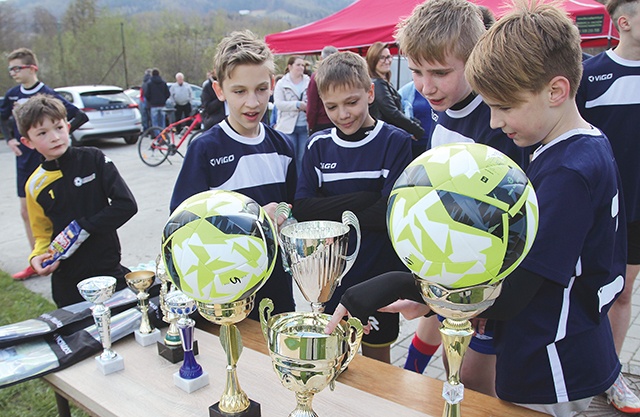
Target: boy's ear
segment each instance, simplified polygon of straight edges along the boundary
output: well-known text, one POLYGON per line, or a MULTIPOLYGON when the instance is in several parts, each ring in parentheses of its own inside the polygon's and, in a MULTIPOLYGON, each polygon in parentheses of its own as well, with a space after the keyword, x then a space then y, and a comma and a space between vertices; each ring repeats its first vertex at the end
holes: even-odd
POLYGON ((273 92, 275 88, 275 76, 273 75, 271 75, 270 82, 270 90, 273 94, 273 92))
POLYGON ((28 137, 21 136, 20 141, 21 143, 30 149, 35 149, 35 147, 31 141, 28 137))
POLYGON ((220 101, 225 101, 224 94, 221 86, 217 80, 214 80, 212 84, 213 89, 217 97, 220 101))
POLYGON ((554 107, 564 103, 566 100, 570 99, 570 94, 571 88, 569 80, 563 76, 555 76, 549 83, 548 99, 551 106, 554 107))
POLYGON ((621 15, 618 19, 617 21, 619 30, 622 31, 626 31, 630 30, 630 26, 629 21, 627 16, 623 15, 621 15))
POLYGON ((375 90, 374 83, 371 83, 368 93, 368 104, 372 104, 374 102, 375 98, 375 90))

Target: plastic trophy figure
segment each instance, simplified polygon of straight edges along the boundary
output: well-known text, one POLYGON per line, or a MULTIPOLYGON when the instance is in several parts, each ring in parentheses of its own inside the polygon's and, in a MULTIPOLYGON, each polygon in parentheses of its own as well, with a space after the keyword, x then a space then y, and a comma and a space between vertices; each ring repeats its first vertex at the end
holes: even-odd
MULTIPOLYGON (((339 283, 355 262, 360 246, 360 231, 358 219, 351 211, 344 211, 341 223, 330 221, 291 222, 283 227, 278 235, 281 253, 285 264, 307 301, 311 302, 312 312, 304 313, 297 312, 285 313, 270 317, 274 307, 272 301, 266 298, 261 301, 259 309, 262 330, 268 345, 273 367, 282 384, 296 394, 297 405, 289 417, 317 417, 311 404, 314 395, 327 386, 334 390, 335 380, 346 367, 358 350, 363 334, 362 324, 355 317, 341 322, 331 335, 324 334, 324 330, 331 317, 323 313, 324 303, 330 299, 339 283), (350 225, 356 232, 356 247, 353 254, 347 255, 350 225)), ((280 203, 276 210, 276 219, 283 215, 290 219, 290 207, 285 203, 280 203)))
POLYGON ((111 298, 115 291, 116 283, 116 278, 107 276, 100 276, 85 279, 76 285, 81 295, 85 300, 95 304, 92 308, 92 314, 98 329, 103 348, 102 354, 95 358, 97 365, 101 372, 105 375, 124 369, 124 362, 123 358, 111 349, 111 333, 110 329, 111 319, 110 308, 105 306, 104 302, 111 298))
POLYGON ((167 305, 170 311, 180 317, 177 323, 181 335, 184 354, 184 360, 182 365, 178 372, 174 373, 173 377, 175 385, 189 393, 193 392, 209 384, 209 376, 196 361, 193 349, 195 320, 189 318, 190 314, 197 310, 195 301, 181 292, 176 290, 168 294, 166 298, 167 305))
POLYGON ((154 272, 141 270, 127 273, 125 277, 126 282, 130 289, 137 293, 139 308, 142 314, 140 328, 134 331, 136 342, 142 346, 148 346, 159 341, 162 337, 160 331, 152 326, 150 322, 148 313, 149 305, 148 301, 149 295, 147 292, 148 288, 152 286, 155 280, 155 276, 154 272))
MULTIPOLYGON (((161 283, 159 298, 160 307, 163 314, 163 321, 169 324, 169 326, 163 340, 157 342, 158 354, 172 363, 178 363, 184 359, 184 352, 182 346, 180 334, 177 325, 178 316, 170 311, 166 304, 165 300, 171 285, 170 279, 166 272, 164 262, 162 258, 162 254, 159 254, 156 260, 156 275, 161 283)), ((198 353, 198 346, 197 341, 194 341, 193 351, 196 356, 198 353)))

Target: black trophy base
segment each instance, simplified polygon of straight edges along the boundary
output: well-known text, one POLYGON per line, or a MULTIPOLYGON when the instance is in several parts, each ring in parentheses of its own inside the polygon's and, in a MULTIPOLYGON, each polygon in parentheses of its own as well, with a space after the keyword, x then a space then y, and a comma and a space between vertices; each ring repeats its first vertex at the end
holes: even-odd
POLYGON ((225 413, 219 409, 219 402, 209 407, 209 416, 212 417, 261 417, 260 404, 250 399, 250 405, 245 411, 237 413, 225 413))
MULTIPOLYGON (((184 351, 181 345, 177 346, 168 346, 161 342, 157 342, 158 354, 170 362, 174 364, 184 361, 184 351)), ((197 340, 194 340, 193 345, 193 349, 194 355, 198 355, 199 353, 197 340)))

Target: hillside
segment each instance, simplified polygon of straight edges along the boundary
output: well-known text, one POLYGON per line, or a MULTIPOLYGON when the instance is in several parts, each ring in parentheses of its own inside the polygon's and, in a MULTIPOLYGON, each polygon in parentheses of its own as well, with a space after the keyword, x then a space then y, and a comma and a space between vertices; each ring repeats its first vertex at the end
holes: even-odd
MULTIPOLYGON (((320 2, 316 0, 265 0, 258 2, 253 0, 117 0, 97 0, 98 7, 108 9, 111 13, 129 16, 144 12, 173 10, 181 12, 203 14, 213 10, 223 10, 233 13, 239 13, 253 15, 257 17, 268 16, 273 19, 283 20, 295 26, 314 21, 333 13, 351 4, 354 0, 324 0, 320 2)), ((5 2, 26 12, 42 6, 59 19, 67 8, 71 0, 9 0, 5 2)))

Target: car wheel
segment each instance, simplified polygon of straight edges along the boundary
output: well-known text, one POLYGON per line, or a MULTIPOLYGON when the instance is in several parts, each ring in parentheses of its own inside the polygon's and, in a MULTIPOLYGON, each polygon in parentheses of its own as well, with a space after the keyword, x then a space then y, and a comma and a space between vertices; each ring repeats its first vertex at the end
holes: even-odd
POLYGON ((136 144, 138 140, 139 135, 126 135, 128 136, 124 136, 124 141, 125 139, 126 144, 133 145, 131 144, 136 144))

